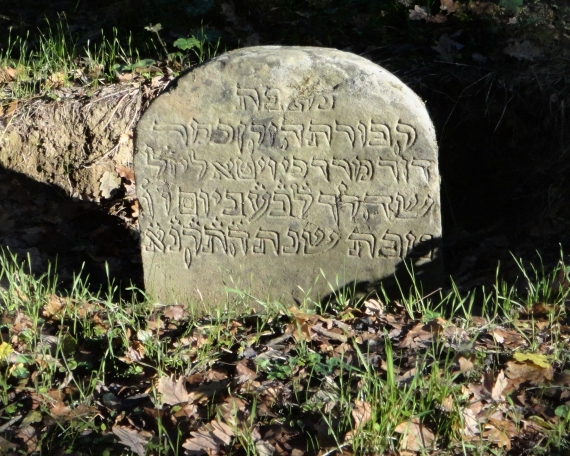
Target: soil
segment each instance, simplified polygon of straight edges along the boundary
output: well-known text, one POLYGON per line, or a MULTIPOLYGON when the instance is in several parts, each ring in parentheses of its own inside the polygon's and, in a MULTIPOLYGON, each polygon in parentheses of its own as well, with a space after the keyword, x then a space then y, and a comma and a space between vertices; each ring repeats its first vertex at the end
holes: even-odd
MULTIPOLYGON (((371 24, 365 21, 359 33, 339 33, 340 27, 330 31, 331 46, 359 53, 395 73, 424 99, 435 125, 440 148, 445 272, 463 289, 494 283, 497 266, 501 264, 501 274, 511 280, 520 274, 512 258, 521 258, 550 267, 560 258, 560 251, 570 251, 570 208, 567 202, 570 192, 566 177, 570 163, 567 156, 570 132, 569 89, 563 76, 568 67, 568 58, 556 53, 561 42, 544 51, 544 60, 521 60, 507 56, 500 50, 512 40, 513 33, 482 38, 490 29, 488 24, 475 23, 422 26, 427 36, 413 39, 412 32, 381 27, 378 35, 370 36, 371 24), (441 40, 442 33, 456 38, 489 57, 448 58, 433 51, 434 35, 441 40), (373 39, 382 39, 382 46, 374 46, 373 39)), ((22 102, 15 114, 0 127, 1 202, 0 207, 0 244, 22 254, 30 254, 38 273, 57 258, 63 282, 68 284, 84 260, 96 286, 101 286, 107 261, 111 276, 143 285, 138 247, 134 177, 128 171, 132 165, 132 131, 149 100, 165 86, 168 78, 159 83, 139 78, 132 82, 107 85, 90 93, 83 87, 60 88, 47 96, 22 102), (116 189, 105 183, 106 172, 114 175, 116 189)), ((325 16, 312 16, 304 10, 286 12, 296 18, 284 32, 270 2, 250 1, 243 10, 232 3, 213 4, 210 20, 231 46, 240 39, 255 44, 299 44, 322 45, 326 32, 325 16)), ((96 7, 90 2, 23 2, 4 4, 5 16, 21 30, 39 25, 39 19, 31 13, 41 6, 43 14, 52 18, 66 10, 68 23, 85 36, 97 26, 107 29, 122 22, 139 29, 143 20, 165 19, 165 10, 151 9, 156 2, 143 2, 140 16, 130 16, 124 11, 133 11, 133 2, 103 2, 96 7)), ((170 28, 164 32, 169 39, 181 35, 180 20, 172 19, 170 28)), ((325 8, 318 2, 309 2, 307 8, 325 8)))

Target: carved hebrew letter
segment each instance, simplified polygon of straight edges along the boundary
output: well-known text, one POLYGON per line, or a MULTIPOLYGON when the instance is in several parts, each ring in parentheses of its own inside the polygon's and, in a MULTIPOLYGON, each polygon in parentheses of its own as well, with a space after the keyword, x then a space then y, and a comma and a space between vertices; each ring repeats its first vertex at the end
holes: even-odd
POLYGON ((410 125, 405 124, 398 120, 398 124, 396 126, 396 132, 399 133, 395 139, 394 150, 396 154, 401 155, 410 147, 414 144, 417 138, 417 134, 415 129, 410 125))
POLYGON ((239 158, 235 160, 234 171, 235 169, 235 175, 238 180, 247 180, 256 179, 256 168, 254 163, 251 159, 243 160, 239 158))
POLYGON ((287 124, 283 123, 280 128, 280 130, 277 135, 279 142, 279 147, 284 150, 286 150, 290 147, 295 147, 299 148, 302 144, 303 125, 299 124, 287 124))
POLYGON ((320 168, 327 181, 330 181, 329 174, 329 165, 327 161, 323 159, 317 159, 313 157, 311 162, 311 166, 314 167, 320 168))
POLYGON ((325 252, 333 248, 340 241, 340 235, 336 232, 332 231, 327 235, 324 230, 319 227, 317 227, 312 230, 304 229, 302 235, 305 241, 304 250, 305 254, 317 254, 325 252))
POLYGON ((348 250, 348 256, 355 256, 361 258, 366 255, 369 258, 373 258, 375 254, 375 250, 376 240, 373 234, 369 233, 359 233, 356 227, 350 235, 349 234, 348 240, 352 241, 352 248, 348 250))
POLYGON ((300 185, 295 183, 291 185, 293 193, 293 204, 294 208, 293 211, 295 216, 299 218, 306 218, 310 207, 313 204, 314 198, 312 194, 312 190, 309 188, 308 184, 300 185), (295 202, 301 202, 302 205, 299 211, 295 210, 295 202))
POLYGON ((311 110, 321 110, 325 111, 332 110, 334 106, 335 99, 333 94, 320 94, 315 96, 311 106, 311 110))
POLYGON ((246 255, 248 251, 248 245, 247 241, 249 237, 249 233, 245 231, 236 229, 229 228, 228 233, 228 251, 231 255, 235 257, 241 251, 242 255, 246 255))
POLYGON ((291 241, 284 245, 282 241, 281 248, 281 252, 284 254, 295 254, 299 252, 300 244, 300 237, 298 232, 293 230, 290 227, 287 234, 285 238, 291 241))
POLYGON ((213 143, 218 144, 226 144, 231 143, 234 138, 234 128, 230 125, 219 120, 217 126, 213 129, 212 135, 213 143))
POLYGON ((353 148, 355 144, 355 131, 353 127, 349 125, 345 124, 341 124, 336 121, 335 122, 335 132, 341 133, 345 133, 347 136, 350 143, 353 148))
POLYGON ((282 110, 281 99, 281 93, 279 89, 272 88, 274 89, 267 89, 265 94, 268 100, 269 101, 265 104, 265 108, 269 111, 277 111, 282 110))
POLYGON ((366 194, 364 198, 364 202, 369 208, 369 212, 371 212, 371 207, 377 209, 372 213, 378 213, 380 209, 382 210, 384 215, 385 219, 389 221, 393 221, 394 217, 391 208, 390 210, 390 205, 392 201, 392 197, 385 195, 376 195, 366 194))
POLYGON ((155 120, 154 124, 152 128, 155 131, 171 131, 179 134, 181 139, 184 146, 188 145, 188 134, 187 129, 184 125, 175 123, 159 123, 155 120))
POLYGON ((380 250, 383 255, 388 258, 403 258, 403 241, 402 236, 394 233, 387 231, 381 239, 386 243, 380 247, 380 250))
POLYGON ((195 152, 192 150, 190 150, 190 164, 195 167, 199 168, 197 179, 199 180, 203 178, 207 170, 207 162, 203 160, 198 160, 195 156, 195 152))
POLYGON ((387 125, 381 123, 377 123, 371 120, 368 129, 368 138, 365 145, 372 147, 390 147, 391 144, 390 131, 387 125))
POLYGON ((214 223, 209 227, 205 227, 204 232, 205 236, 207 236, 205 245, 203 245, 202 252, 212 254, 218 252, 227 253, 227 242, 225 233, 218 227, 214 223))
POLYGON ((259 94, 257 90, 252 88, 240 88, 238 84, 236 93, 239 98, 239 109, 246 110, 250 109, 254 111, 258 111, 260 104, 260 98, 259 94))
POLYGON ((326 194, 320 193, 319 197, 317 201, 322 204, 330 206, 334 222, 338 225, 339 221, 338 209, 339 199, 338 195, 334 194, 326 194))
POLYGON ((191 137, 191 144, 203 145, 209 143, 212 133, 212 128, 210 124, 202 124, 198 123, 194 118, 190 122, 190 128, 192 132, 191 137))
POLYGON ((284 187, 282 183, 279 183, 278 187, 274 190, 271 202, 272 204, 271 209, 269 213, 270 216, 285 217, 291 215, 291 210, 292 206, 291 202, 291 198, 288 191, 284 187))
POLYGON ((225 199, 230 205, 229 207, 225 207, 222 212, 224 215, 233 216, 244 216, 244 200, 242 192, 233 192, 225 191, 225 199))
POLYGON ((253 212, 250 216, 248 220, 252 221, 256 220, 260 217, 266 212, 269 206, 271 195, 266 191, 264 185, 257 183, 254 189, 249 191, 248 196, 248 200, 250 201, 253 212))
POLYGON ((146 232, 146 239, 144 243, 144 247, 146 251, 154 251, 165 252, 165 246, 163 242, 165 232, 159 226, 151 223, 146 232))
POLYGON ((331 137, 332 131, 332 127, 326 124, 312 124, 311 120, 305 130, 305 133, 307 136, 305 141, 308 146, 320 147, 321 146, 330 146, 331 137))
POLYGON ((253 252, 263 254, 270 253, 270 251, 276 255, 279 255, 279 233, 275 231, 259 228, 254 241, 253 252), (267 245, 272 246, 272 250, 267 248, 267 245))

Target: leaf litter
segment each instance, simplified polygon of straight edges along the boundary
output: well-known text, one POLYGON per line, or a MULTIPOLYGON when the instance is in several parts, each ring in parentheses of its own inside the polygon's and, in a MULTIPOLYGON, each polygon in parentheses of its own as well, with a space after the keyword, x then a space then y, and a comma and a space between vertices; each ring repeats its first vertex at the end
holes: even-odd
MULTIPOLYGON (((79 423, 92 423, 82 435, 104 440, 108 448, 127 448, 137 455, 151 454, 165 431, 171 440, 171 451, 187 455, 224 455, 252 451, 262 455, 387 454, 434 454, 446 447, 451 455, 461 448, 461 441, 505 451, 531 448, 546 440, 556 427, 570 421, 570 373, 552 353, 552 329, 564 327, 564 314, 521 312, 516 319, 492 320, 482 317, 447 319, 440 315, 411 317, 403 305, 373 299, 330 313, 292 307, 274 315, 254 314, 241 317, 193 320, 182 306, 158 307, 137 324, 135 313, 124 331, 125 342, 110 336, 113 313, 99 301, 79 301, 51 294, 47 295, 41 312, 45 319, 37 346, 45 345, 41 354, 25 336, 33 324, 20 311, 3 317, 12 323, 0 346, 0 362, 8 377, 5 392, 12 415, 5 412, 0 423, 3 451, 30 453, 58 448, 54 435, 79 423), (431 398, 432 412, 425 414, 418 404, 427 397, 425 387, 446 384, 445 393, 431 398), (99 376, 91 396, 84 394, 91 381, 96 359, 115 366, 99 376), (380 429, 389 432, 375 450, 365 451, 363 438, 380 429), (399 397, 385 417, 381 404, 395 399, 370 394, 371 383, 399 397), (40 392, 32 387, 44 370, 54 370, 54 383, 40 392), (73 314, 89 318, 90 331, 78 331, 73 314), (393 424, 383 428, 380 422, 388 420, 393 424)), ((568 342, 568 329, 557 337, 568 342)))

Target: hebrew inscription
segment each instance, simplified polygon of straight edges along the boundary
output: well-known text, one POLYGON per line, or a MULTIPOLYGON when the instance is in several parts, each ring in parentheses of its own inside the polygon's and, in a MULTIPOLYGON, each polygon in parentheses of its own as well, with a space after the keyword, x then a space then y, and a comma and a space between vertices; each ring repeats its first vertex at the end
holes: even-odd
POLYGON ((257 297, 286 300, 316 299, 331 291, 327 280, 340 286, 353 282, 376 282, 394 273, 398 264, 408 258, 420 266, 438 261, 437 241, 441 235, 437 149, 432 125, 421 101, 399 80, 381 68, 357 56, 329 49, 264 47, 243 49, 225 54, 180 77, 172 90, 160 96, 149 108, 137 126, 135 166, 141 208, 141 245, 147 291, 166 301, 225 301, 225 287, 239 288, 257 297))

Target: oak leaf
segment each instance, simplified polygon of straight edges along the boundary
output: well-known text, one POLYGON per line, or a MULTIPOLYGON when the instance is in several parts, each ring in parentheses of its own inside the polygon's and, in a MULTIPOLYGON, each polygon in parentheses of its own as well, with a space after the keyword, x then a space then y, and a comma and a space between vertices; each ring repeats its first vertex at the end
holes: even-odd
POLYGON ((99 190, 100 190, 100 194, 103 198, 108 199, 119 189, 121 184, 121 180, 118 176, 116 172, 106 171, 103 175, 99 181, 100 185, 99 190))
POLYGON ((411 419, 413 420, 401 423, 395 428, 395 432, 403 434, 401 445, 401 450, 419 451, 430 448, 436 438, 432 431, 423 425, 418 418, 411 419))
POLYGON ((364 426, 371 418, 372 412, 371 404, 367 402, 356 399, 351 412, 354 423, 354 428, 360 428, 364 426))
POLYGON ((196 431, 190 433, 191 437, 182 445, 185 450, 185 455, 189 456, 200 455, 206 452, 206 449, 218 452, 222 445, 229 445, 234 434, 232 429, 227 425, 220 421, 215 420, 205 425, 196 431))
POLYGON ((523 381, 528 381, 536 385, 552 380, 553 376, 553 368, 549 364, 547 368, 544 368, 532 362, 526 361, 524 362, 510 361, 506 363, 507 367, 506 372, 507 376, 512 380, 523 379, 523 381))
POLYGON ((120 443, 128 447, 135 453, 140 456, 145 456, 146 453, 144 448, 147 440, 141 433, 134 429, 129 428, 124 426, 113 426, 112 431, 119 439, 120 443))
POLYGON ((164 376, 159 379, 157 387, 158 392, 162 394, 162 402, 169 405, 176 405, 190 401, 189 400, 189 396, 186 390, 186 384, 184 376, 179 377, 177 381, 174 381, 173 377, 168 377, 164 376))

